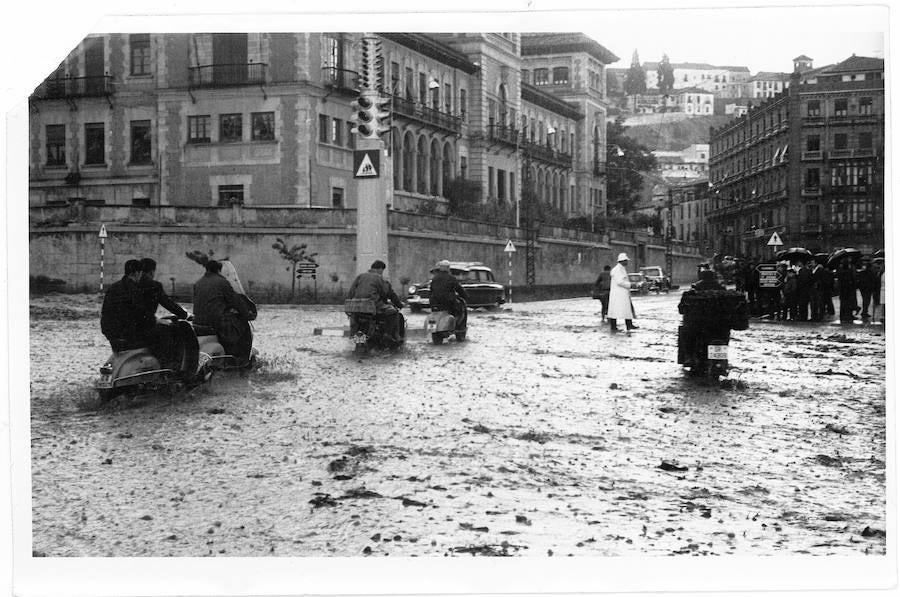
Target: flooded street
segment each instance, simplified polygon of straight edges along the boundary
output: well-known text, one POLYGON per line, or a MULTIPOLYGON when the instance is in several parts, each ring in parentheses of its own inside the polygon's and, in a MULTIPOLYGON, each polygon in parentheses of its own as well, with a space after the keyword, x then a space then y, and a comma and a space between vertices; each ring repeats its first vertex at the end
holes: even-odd
MULTIPOLYGON (((31 371, 33 550, 46 556, 376 556, 511 555, 515 556, 885 554, 885 338, 883 326, 751 322, 750 330, 732 333, 729 382, 706 386, 685 376, 675 361, 678 294, 634 298, 640 330, 614 336, 599 321, 599 302, 588 298, 517 304, 494 312, 472 311, 467 341, 430 345, 423 334, 411 334, 403 353, 355 359, 347 338, 313 335, 314 327, 345 325, 346 316, 329 308, 261 307, 255 331, 261 366, 250 374, 224 373, 189 393, 141 396, 99 410, 90 386, 110 349, 99 328, 96 298, 51 296, 32 300, 31 371)), ((422 329, 425 315, 406 312, 409 330, 422 329)))

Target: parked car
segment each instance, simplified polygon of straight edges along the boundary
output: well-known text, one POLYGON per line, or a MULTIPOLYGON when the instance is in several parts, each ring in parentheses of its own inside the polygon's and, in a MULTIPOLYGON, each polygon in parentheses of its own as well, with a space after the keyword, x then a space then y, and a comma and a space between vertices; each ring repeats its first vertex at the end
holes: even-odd
POLYGON ((628 277, 631 284, 631 293, 638 293, 644 295, 648 294, 650 287, 650 285, 643 273, 629 273, 628 277))
POLYGON ((667 276, 665 274, 662 267, 658 266, 648 266, 646 267, 641 267, 640 272, 644 274, 649 284, 649 290, 655 291, 658 295, 660 291, 668 293, 670 289, 672 289, 671 279, 667 276))
MULTIPOLYGON (((491 268, 479 262, 451 262, 450 273, 457 278, 469 297, 468 304, 470 308, 480 307, 487 308, 495 308, 505 303, 505 286, 495 281, 491 268)), ((408 289, 407 303, 413 312, 418 312, 430 305, 430 279, 424 283, 410 285, 408 289)), ((437 270, 436 265, 431 271, 432 276, 437 270)))

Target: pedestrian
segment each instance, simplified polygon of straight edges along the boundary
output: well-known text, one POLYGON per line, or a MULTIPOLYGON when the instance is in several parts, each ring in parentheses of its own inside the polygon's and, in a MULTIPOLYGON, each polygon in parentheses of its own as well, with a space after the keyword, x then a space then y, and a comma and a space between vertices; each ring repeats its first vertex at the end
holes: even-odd
POLYGON ((884 277, 885 265, 884 258, 878 257, 873 260, 873 267, 877 280, 876 290, 873 294, 873 319, 877 317, 883 324, 883 312, 884 312, 882 299, 884 296, 884 277))
POLYGON ((797 290, 796 297, 796 308, 798 315, 798 320, 804 322, 809 320, 809 308, 813 287, 812 275, 807 263, 800 261, 799 268, 796 273, 797 290))
POLYGON ((751 263, 746 273, 747 278, 745 283, 747 294, 747 299, 752 313, 756 314, 758 310, 759 277, 759 272, 756 268, 758 264, 758 260, 751 261, 751 263))
POLYGON ((631 284, 628 277, 627 267, 629 260, 626 253, 619 253, 617 260, 617 265, 610 271, 610 290, 608 312, 608 319, 612 334, 620 331, 617 327, 617 320, 624 318, 627 330, 638 329, 633 323, 635 317, 631 300, 631 284))
POLYGON ((611 281, 611 276, 610 272, 611 268, 609 265, 604 265, 603 271, 599 274, 592 291, 592 297, 601 300, 602 312, 602 317, 601 321, 606 321, 607 317, 610 293, 611 281))
POLYGON ((782 320, 786 321, 790 318, 791 322, 799 320, 798 297, 798 286, 797 273, 791 268, 786 269, 786 278, 782 290, 782 303, 781 316, 782 320))
POLYGON ((857 272, 857 282, 861 297, 861 320, 868 321, 871 317, 869 313, 869 306, 875 293, 879 290, 880 285, 877 274, 873 270, 870 263, 866 261, 862 263, 861 267, 857 272))
POLYGON ((837 279, 839 291, 840 307, 840 319, 841 323, 853 323, 855 313, 858 309, 857 300, 857 280, 856 271, 851 262, 850 257, 844 257, 837 271, 837 279))
POLYGON ((811 307, 812 307, 812 321, 822 322, 826 315, 826 302, 830 303, 832 291, 834 284, 834 278, 832 273, 820 260, 815 263, 815 266, 812 271, 813 287, 811 307))

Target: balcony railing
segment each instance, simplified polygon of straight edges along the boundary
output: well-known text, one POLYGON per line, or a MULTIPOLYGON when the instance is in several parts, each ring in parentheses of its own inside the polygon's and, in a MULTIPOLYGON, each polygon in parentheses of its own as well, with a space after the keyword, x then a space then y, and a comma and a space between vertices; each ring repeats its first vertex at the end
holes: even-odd
POLYGON ((818 185, 814 187, 805 187, 801 189, 801 197, 817 197, 822 196, 822 189, 818 185))
POLYGON ((461 133, 461 128, 462 122, 460 117, 434 109, 415 101, 411 99, 406 99, 401 96, 393 95, 391 107, 394 115, 418 121, 425 124, 457 134, 461 133))
POLYGON ((805 223, 800 225, 800 232, 806 234, 819 234, 823 232, 823 228, 822 224, 805 223))
POLYGON ((813 151, 803 151, 801 154, 801 160, 819 160, 823 159, 824 155, 823 151, 819 150, 813 151))
POLYGON ((848 149, 835 149, 831 150, 830 154, 830 158, 834 159, 847 158, 852 157, 853 153, 852 149, 846 148, 848 149))
POLYGON ((488 137, 491 141, 508 145, 517 148, 521 146, 519 132, 516 128, 506 125, 489 125, 488 130, 488 137))
POLYGON ((572 168, 572 155, 558 151, 548 146, 528 141, 524 141, 521 145, 524 150, 529 154, 531 158, 553 165, 565 168, 572 168))
POLYGON ((263 63, 233 63, 231 64, 217 64, 193 67, 189 67, 189 85, 191 89, 208 88, 220 88, 249 85, 260 85, 265 83, 267 65, 263 63))
POLYGON ((355 71, 334 67, 323 67, 322 71, 323 81, 324 85, 342 92, 353 93, 359 89, 358 80, 360 75, 355 71))
POLYGON ((109 75, 100 75, 98 76, 54 78, 45 80, 35 91, 34 95, 35 99, 64 99, 82 97, 100 97, 107 96, 113 93, 113 77, 109 75))

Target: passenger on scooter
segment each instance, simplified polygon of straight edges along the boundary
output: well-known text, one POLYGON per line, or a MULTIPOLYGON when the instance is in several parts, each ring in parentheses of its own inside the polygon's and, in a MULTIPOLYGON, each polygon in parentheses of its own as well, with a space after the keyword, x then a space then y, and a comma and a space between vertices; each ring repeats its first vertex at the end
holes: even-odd
POLYGON ((143 323, 145 319, 141 298, 139 283, 142 273, 141 263, 137 260, 128 260, 125 264, 125 274, 122 279, 110 285, 105 295, 101 311, 101 331, 110 343, 112 350, 118 352, 153 345, 152 339, 143 323))
POLYGON ((691 288, 698 291, 711 290, 726 290, 718 281, 715 272, 708 269, 704 269, 699 272, 699 280, 691 284, 691 288))
POLYGON ((160 305, 180 319, 185 319, 189 316, 186 311, 166 294, 162 284, 155 280, 156 262, 151 258, 144 258, 140 260, 142 268, 142 276, 139 282, 142 306, 144 310, 144 315, 141 326, 145 334, 155 339, 155 352, 162 368, 178 370, 182 361, 183 341, 177 337, 176 329, 169 325, 159 323, 156 318, 157 309, 160 305))
POLYGON ((193 292, 194 324, 213 328, 226 352, 234 357, 239 366, 246 365, 250 357, 250 349, 247 342, 243 340, 240 329, 250 318, 250 313, 244 301, 240 299, 230 283, 220 274, 223 264, 211 259, 205 265, 206 273, 195 283, 193 292))
POLYGON ((465 314, 465 308, 459 299, 469 301, 466 292, 459 282, 450 272, 450 262, 445 259, 437 263, 437 271, 430 282, 430 306, 439 310, 446 310, 458 319, 465 314))
POLYGON ((348 299, 372 299, 376 306, 376 313, 378 317, 383 319, 385 335, 393 340, 397 346, 403 341, 399 334, 400 328, 400 315, 399 310, 402 306, 402 302, 392 288, 391 283, 382 276, 387 266, 382 260, 377 260, 372 263, 369 271, 359 274, 351 285, 347 295, 348 299))

